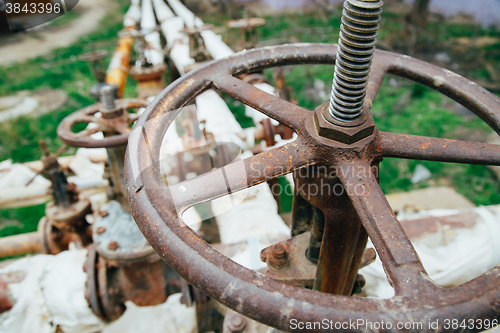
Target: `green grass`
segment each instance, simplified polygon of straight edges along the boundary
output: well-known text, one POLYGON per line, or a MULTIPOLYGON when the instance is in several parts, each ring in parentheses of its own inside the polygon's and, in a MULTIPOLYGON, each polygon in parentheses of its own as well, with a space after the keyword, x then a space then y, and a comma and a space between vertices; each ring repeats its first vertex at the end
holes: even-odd
POLYGON ((22 233, 31 232, 36 231, 38 223, 41 217, 45 215, 45 204, 30 207, 26 207, 15 209, 8 209, 0 210, 0 237, 14 235, 22 233))
MULTIPOLYGON (((17 162, 24 162, 38 159, 41 153, 37 143, 40 138, 46 140, 51 151, 55 151, 62 143, 57 137, 56 127, 64 117, 80 108, 95 103, 88 95, 88 89, 94 82, 86 63, 77 60, 78 55, 97 49, 107 50, 111 55, 116 45, 118 32, 122 27, 123 16, 129 4, 129 0, 117 0, 119 9, 113 11, 103 20, 99 29, 66 48, 57 49, 49 55, 6 67, 0 67, 0 97, 26 89, 37 91, 48 88, 65 90, 69 97, 69 102, 59 110, 39 117, 22 117, 0 124, 0 160, 10 158, 17 162)), ((371 111, 380 130, 466 140, 484 140, 491 131, 483 122, 476 118, 470 118, 454 111, 454 102, 432 90, 403 79, 397 78, 395 86, 385 79, 371 111)), ((409 190, 434 185, 450 185, 478 205, 499 204, 500 200, 498 181, 487 167, 390 159, 381 162, 380 176, 382 189, 387 193, 409 190), (410 180, 418 162, 427 167, 433 173, 430 180, 413 185, 410 180)), ((496 73, 500 72, 500 42, 460 49, 453 41, 457 38, 469 38, 473 41, 480 37, 492 37, 500 40, 499 28, 484 28, 477 25, 452 23, 431 20, 426 29, 417 38, 416 57, 433 62, 436 52, 447 52, 452 61, 445 66, 457 63, 459 73, 471 79, 492 80, 491 71, 486 70, 485 63, 489 62, 496 73)), ((316 13, 279 15, 266 18, 267 23, 257 31, 262 45, 280 44, 292 42, 337 43, 341 16, 335 15, 323 18, 316 13)), ((320 98, 314 87, 315 80, 323 80, 328 97, 333 75, 333 66, 317 65, 285 67, 285 79, 291 90, 291 95, 303 107, 311 109, 327 101, 320 98)), ((43 214, 43 205, 34 207, 0 211, 0 236, 35 230, 37 222, 43 214)), ((389 48, 399 52, 407 52, 409 39, 402 33, 404 25, 401 15, 385 10, 379 35, 380 48, 389 48)), ((228 97, 223 96, 243 128, 251 126, 253 121, 244 115, 244 106, 228 97)), ((223 15, 214 15, 207 17, 201 16, 204 21, 219 26, 229 18, 223 15)), ((135 82, 129 79, 124 97, 135 97, 135 82)), ((222 36, 230 45, 234 44, 235 32, 225 29, 222 36)), ((283 198, 282 211, 290 210, 290 198, 283 198)), ((54 26, 66 23, 58 20, 69 20, 75 17, 75 13, 70 16, 53 21, 54 26)), ((265 74, 269 81, 273 83, 273 73, 268 69, 265 74)), ((70 148, 66 153, 71 154, 75 150, 70 148)))
MULTIPOLYGON (((415 83, 403 86, 392 87, 386 78, 373 105, 372 110, 377 126, 380 130, 406 134, 411 134, 444 138, 484 141, 492 131, 485 123, 478 118, 452 112, 452 101, 435 91, 415 83), (404 94, 411 94, 411 98, 405 106, 396 107, 404 94)), ((380 165, 380 182, 383 189, 387 192, 407 191, 413 189, 437 185, 454 187, 458 191, 477 205, 487 205, 500 203, 499 187, 498 181, 494 175, 486 166, 445 163, 397 159, 386 159, 380 165), (413 185, 410 180, 417 164, 422 164, 431 171, 432 177, 428 180, 413 185)), ((406 82, 401 79, 397 79, 402 84, 406 82)))

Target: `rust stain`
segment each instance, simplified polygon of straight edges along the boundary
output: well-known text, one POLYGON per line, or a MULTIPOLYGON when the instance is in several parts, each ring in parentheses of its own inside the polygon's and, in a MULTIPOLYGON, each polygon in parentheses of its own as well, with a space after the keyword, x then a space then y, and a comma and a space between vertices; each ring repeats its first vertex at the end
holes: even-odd
POLYGON ((418 147, 420 148, 418 149, 424 150, 428 148, 431 144, 431 142, 429 141, 427 142, 426 142, 418 147))

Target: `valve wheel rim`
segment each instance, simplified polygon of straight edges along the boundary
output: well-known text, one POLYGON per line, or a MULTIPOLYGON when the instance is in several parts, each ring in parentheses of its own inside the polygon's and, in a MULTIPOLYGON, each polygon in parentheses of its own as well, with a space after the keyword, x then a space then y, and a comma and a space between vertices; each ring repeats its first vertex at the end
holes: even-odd
MULTIPOLYGON (((299 322, 320 322, 325 318, 340 322, 355 321, 360 318, 373 322, 422 322, 424 329, 429 321, 455 318, 466 319, 487 319, 498 318, 500 313, 500 291, 495 290, 500 279, 500 267, 496 267, 476 279, 455 288, 441 288, 430 282, 411 244, 402 231, 393 225, 388 229, 378 223, 376 213, 389 213, 390 207, 385 202, 375 209, 363 208, 371 199, 366 196, 350 196, 359 215, 362 210, 364 224, 390 276, 396 290, 396 296, 390 299, 371 299, 332 295, 286 285, 245 268, 225 257, 208 245, 178 218, 170 190, 163 186, 159 177, 159 148, 164 134, 180 108, 196 95, 213 88, 221 90, 294 129, 299 136, 295 142, 270 151, 282 157, 309 146, 308 152, 302 152, 302 161, 290 161, 289 167, 268 177, 253 178, 248 184, 242 184, 236 179, 229 179, 229 183, 235 190, 251 186, 307 165, 326 162, 324 151, 355 151, 342 145, 331 148, 331 140, 315 137, 307 129, 312 118, 299 107, 257 91, 231 76, 258 69, 295 64, 334 64, 337 46, 324 44, 297 44, 258 49, 237 54, 201 67, 166 88, 148 107, 135 126, 128 145, 125 166, 128 198, 134 218, 145 236, 162 258, 188 282, 229 307, 253 319, 282 330, 290 330, 290 320, 295 318, 299 322), (398 256, 388 236, 392 230, 396 233, 410 257, 398 256), (417 283, 405 281, 404 272, 410 273, 417 283), (381 232, 382 246, 373 236, 381 232), (259 102, 251 102, 252 96, 258 96, 259 102), (286 106, 286 111, 276 109, 286 106), (397 267, 406 267, 406 272, 397 267), (407 282, 411 288, 404 288, 407 282)), ((431 87, 459 102, 473 111, 500 134, 500 100, 482 88, 451 72, 412 58, 376 50, 364 107, 368 112, 386 73, 402 76, 431 87)), ((376 130, 369 144, 364 145, 362 166, 367 168, 382 155, 388 157, 427 159, 449 162, 488 164, 500 164, 499 146, 441 139, 436 139, 423 148, 421 142, 430 138, 381 132, 376 130), (487 153, 466 157, 462 152, 465 148, 482 149, 487 153), (410 146, 408 151, 393 144, 394 140, 400 140, 410 146), (448 152, 442 144, 452 147, 448 152)), ((378 199, 383 193, 375 182, 363 178, 363 185, 376 193, 378 199)), ((213 190, 207 196, 195 202, 187 200, 183 210, 197 203, 215 199, 213 190)), ((269 152, 245 161, 246 168, 256 158, 259 163, 269 152)), ((347 175, 339 175, 344 183, 352 179, 347 175)), ((339 159, 345 166, 346 160, 339 159)), ((349 328, 345 331, 359 331, 349 328)))
POLYGON ((72 146, 90 148, 101 148, 121 146, 127 143, 129 134, 131 130, 128 126, 139 117, 137 113, 128 113, 127 109, 135 109, 147 107, 148 103, 140 99, 119 99, 114 101, 118 109, 123 109, 124 115, 119 117, 115 120, 108 120, 106 124, 101 124, 99 118, 94 115, 103 108, 103 103, 98 103, 85 107, 70 114, 62 120, 57 129, 57 133, 61 140, 67 144, 72 146), (75 134, 72 130, 77 123, 94 123, 98 125, 93 128, 87 128, 75 134), (90 135, 103 131, 114 131, 118 134, 105 137, 101 140, 93 139, 90 135))

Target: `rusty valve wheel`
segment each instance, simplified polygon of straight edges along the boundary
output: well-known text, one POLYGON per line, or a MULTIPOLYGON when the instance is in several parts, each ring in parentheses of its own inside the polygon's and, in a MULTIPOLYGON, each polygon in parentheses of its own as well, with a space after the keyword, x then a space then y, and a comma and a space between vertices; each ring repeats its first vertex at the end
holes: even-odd
POLYGON ((130 113, 126 110, 132 109, 145 108, 148 104, 146 101, 138 99, 113 100, 114 104, 112 108, 106 108, 103 103, 97 103, 81 109, 72 113, 63 119, 58 127, 57 132, 62 141, 71 146, 91 148, 102 148, 120 146, 126 144, 131 130, 130 125, 140 117, 137 113, 130 113), (73 127, 79 123, 95 123, 95 127, 89 127, 76 133, 73 132, 73 127), (104 138, 100 140, 92 138, 91 135, 99 132, 103 132, 104 138), (96 116, 97 112, 101 112, 101 117, 96 116))
MULTIPOLYGON (((271 67, 296 64, 334 64, 338 47, 325 44, 296 44, 257 49, 240 53, 202 67, 166 88, 146 110, 137 123, 129 141, 125 166, 128 199, 135 219, 148 241, 167 263, 192 285, 234 310, 260 322, 285 331, 292 329, 290 322, 321 322, 325 319, 341 323, 358 322, 385 323, 381 331, 397 331, 401 324, 420 322, 423 326, 414 326, 406 331, 431 330, 428 323, 438 321, 439 328, 433 331, 445 330, 444 320, 480 320, 500 318, 500 267, 496 267, 476 279, 455 288, 441 288, 431 281, 411 243, 396 218, 370 168, 386 157, 461 163, 500 165, 500 147, 495 145, 382 132, 375 127, 369 110, 386 73, 399 75, 430 87, 450 97, 471 110, 500 134, 500 100, 481 87, 452 72, 409 57, 382 51, 375 51, 361 118, 347 126, 336 125, 334 120, 328 120, 328 105, 321 106, 312 112, 268 94, 234 77, 241 74, 271 67), (374 245, 396 294, 392 299, 376 299, 342 296, 290 286, 245 268, 219 253, 183 224, 179 216, 187 208, 257 184, 310 165, 336 166, 338 179, 343 185, 354 210, 374 245), (161 184, 158 155, 163 136, 182 106, 206 89, 218 89, 293 129, 298 137, 295 141, 244 160, 234 162, 208 174, 171 186, 161 184)), ((360 331, 363 327, 342 326, 344 331, 360 331)), ((336 235, 327 234, 328 225, 323 240, 336 235)))

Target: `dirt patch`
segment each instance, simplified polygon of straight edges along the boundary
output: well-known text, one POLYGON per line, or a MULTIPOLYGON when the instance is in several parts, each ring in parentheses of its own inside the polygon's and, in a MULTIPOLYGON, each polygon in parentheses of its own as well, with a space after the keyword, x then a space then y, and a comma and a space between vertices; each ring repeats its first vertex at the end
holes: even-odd
POLYGON ((68 24, 49 31, 40 31, 40 29, 31 29, 20 38, 19 34, 15 36, 15 41, 11 42, 5 43, 0 48, 0 65, 5 65, 45 55, 49 53, 54 49, 68 46, 72 44, 82 36, 91 32, 97 29, 102 18, 110 11, 117 8, 118 5, 109 0, 85 0, 80 2, 73 10, 81 11, 81 15, 68 24))
POLYGON ((68 97, 64 91, 58 90, 45 89, 34 93, 28 90, 19 91, 15 95, 0 97, 0 122, 9 119, 15 118, 21 115, 31 114, 37 116, 59 109, 67 103, 68 97))

